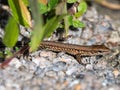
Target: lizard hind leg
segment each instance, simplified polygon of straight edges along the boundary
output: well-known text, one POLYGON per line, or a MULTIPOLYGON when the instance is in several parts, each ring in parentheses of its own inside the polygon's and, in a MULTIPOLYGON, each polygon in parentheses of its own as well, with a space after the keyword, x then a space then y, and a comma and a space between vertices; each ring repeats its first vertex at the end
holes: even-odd
POLYGON ((75 58, 79 64, 82 64, 81 59, 82 59, 80 54, 76 54, 78 55, 75 55, 75 58))

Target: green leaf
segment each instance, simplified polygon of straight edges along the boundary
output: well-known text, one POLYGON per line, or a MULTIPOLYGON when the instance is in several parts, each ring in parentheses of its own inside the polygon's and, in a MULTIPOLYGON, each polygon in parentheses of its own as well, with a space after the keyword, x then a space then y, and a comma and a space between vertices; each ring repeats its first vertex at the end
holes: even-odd
POLYGON ((77 1, 78 0, 67 0, 67 3, 73 3, 77 1))
POLYGON ((7 48, 4 53, 6 55, 5 58, 9 58, 9 57, 13 56, 13 54, 10 49, 11 48, 7 48))
POLYGON ((38 1, 39 6, 39 10, 41 13, 42 14, 46 13, 48 10, 48 6, 39 2, 38 1))
POLYGON ((30 2, 30 7, 31 11, 35 24, 38 24, 43 25, 43 19, 41 11, 39 11, 39 4, 40 4, 38 0, 28 0, 30 1, 29 4, 30 2))
POLYGON ((13 17, 14 17, 17 22, 26 27, 32 27, 31 20, 30 12, 28 10, 26 6, 23 1, 24 0, 8 0, 9 5, 11 9, 13 17))
POLYGON ((59 22, 55 23, 57 16, 54 17, 47 21, 47 22, 44 27, 45 33, 44 32, 45 36, 44 34, 45 37, 49 37, 51 34, 55 29, 56 28, 52 28, 55 26, 57 26, 55 25, 59 22))
POLYGON ((81 16, 85 13, 87 9, 87 5, 86 2, 84 2, 84 1, 80 3, 78 7, 78 11, 75 15, 76 17, 80 17, 81 16))
POLYGON ((74 20, 73 22, 73 26, 77 28, 81 28, 85 27, 85 24, 82 22, 78 20, 74 20))
POLYGON ((18 25, 16 21, 15 22, 14 18, 10 17, 8 23, 5 28, 5 34, 3 38, 3 42, 6 46, 11 47, 13 47, 16 43, 18 39, 19 31, 18 25))
POLYGON ((58 0, 49 0, 48 5, 49 8, 51 9, 55 8, 56 4, 57 6, 58 0))
POLYGON ((34 27, 31 39, 30 46, 30 52, 37 50, 38 46, 39 48, 40 43, 43 39, 44 35, 44 30, 42 29, 43 28, 38 25, 40 24, 36 25, 34 26, 36 27, 34 27))
POLYGON ((2 51, 0 51, 0 58, 4 58, 4 55, 2 51))
MULTIPOLYGON (((65 17, 64 18, 64 23, 65 33, 66 37, 68 34, 69 24, 68 20, 68 16, 67 16, 65 17)), ((64 8, 63 6, 64 10, 63 8, 63 14, 67 14, 67 4, 68 3, 64 2, 64 8)))
POLYGON ((52 34, 55 29, 56 31, 56 29, 58 26, 60 22, 66 15, 62 15, 60 16, 56 16, 52 18, 48 21, 44 27, 45 33, 44 32, 45 35, 43 36, 48 37, 52 35, 50 34, 52 34))
POLYGON ((70 14, 68 17, 68 22, 69 26, 73 24, 73 18, 70 14))
POLYGON ((65 24, 64 29, 65 27, 65 33, 67 37, 68 33, 69 25, 68 19, 68 16, 64 17, 64 26, 65 24))
POLYGON ((40 43, 43 39, 44 35, 43 23, 43 19, 40 11, 39 10, 39 5, 37 0, 30 0, 30 6, 33 18, 35 22, 35 24, 33 28, 32 36, 31 37, 30 48, 30 52, 37 50, 38 47, 40 43))

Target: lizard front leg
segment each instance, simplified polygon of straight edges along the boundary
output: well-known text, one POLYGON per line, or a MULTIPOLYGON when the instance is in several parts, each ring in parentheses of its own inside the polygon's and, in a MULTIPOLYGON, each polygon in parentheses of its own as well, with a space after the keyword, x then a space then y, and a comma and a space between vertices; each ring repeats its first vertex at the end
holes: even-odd
POLYGON ((75 54, 75 58, 79 64, 82 64, 81 59, 81 54, 77 54, 76 56, 75 54))

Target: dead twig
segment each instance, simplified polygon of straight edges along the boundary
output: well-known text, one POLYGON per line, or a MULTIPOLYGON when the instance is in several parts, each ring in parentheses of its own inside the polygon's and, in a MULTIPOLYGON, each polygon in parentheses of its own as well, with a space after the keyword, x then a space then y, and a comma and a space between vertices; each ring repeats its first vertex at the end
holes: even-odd
POLYGON ((115 4, 108 2, 105 0, 95 0, 95 2, 110 9, 115 10, 120 10, 120 5, 119 4, 115 4))
POLYGON ((26 46, 24 46, 17 52, 11 57, 6 59, 1 65, 0 63, 0 68, 4 68, 6 66, 12 61, 12 59, 20 54, 23 54, 27 49, 28 51, 29 47, 27 44, 26 46))

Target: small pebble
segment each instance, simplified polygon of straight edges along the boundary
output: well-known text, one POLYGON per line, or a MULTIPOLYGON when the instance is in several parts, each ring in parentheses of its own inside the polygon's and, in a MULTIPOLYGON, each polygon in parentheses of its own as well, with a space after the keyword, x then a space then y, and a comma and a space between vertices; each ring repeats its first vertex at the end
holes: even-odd
POLYGON ((47 71, 45 75, 51 78, 55 78, 57 74, 55 73, 57 72, 52 71, 48 71, 48 73, 47 71))
POLYGON ((116 68, 113 72, 113 73, 115 76, 116 78, 120 73, 116 68))
POLYGON ((38 60, 40 68, 43 68, 48 66, 52 63, 46 58, 40 57, 42 58, 38 58, 40 59, 38 60))
POLYGON ((72 68, 68 68, 68 71, 67 69, 66 73, 69 77, 72 73, 77 72, 77 68, 75 67, 70 67, 72 68))
POLYGON ((87 64, 86 67, 87 70, 93 70, 93 66, 91 64, 87 64))

